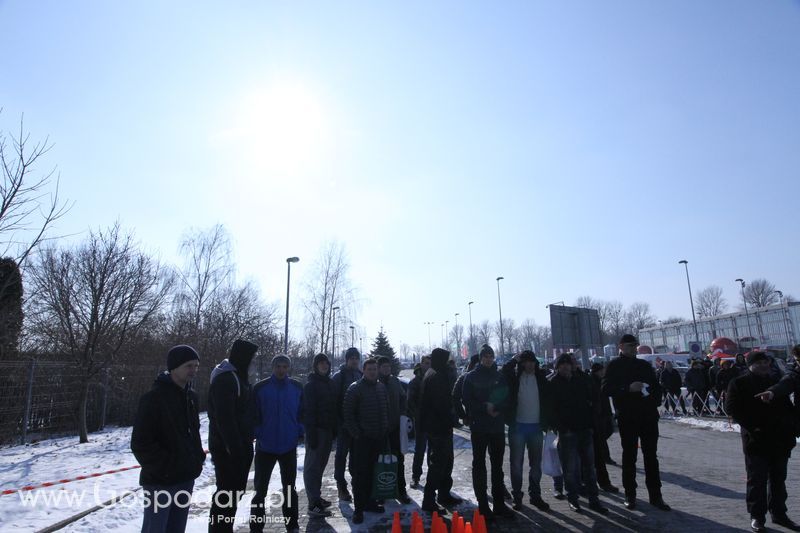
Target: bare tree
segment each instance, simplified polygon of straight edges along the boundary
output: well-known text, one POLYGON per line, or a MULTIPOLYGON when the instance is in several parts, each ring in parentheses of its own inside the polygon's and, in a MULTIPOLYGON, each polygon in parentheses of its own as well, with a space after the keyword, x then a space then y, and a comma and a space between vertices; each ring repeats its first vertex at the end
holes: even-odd
POLYGON ((576 299, 574 306, 576 307, 597 309, 602 303, 601 301, 595 299, 590 296, 586 295, 587 296, 581 296, 576 299))
POLYGON ((499 344, 501 337, 500 320, 496 321, 494 325, 494 333, 496 338, 498 339, 498 350, 505 350, 506 353, 513 353, 515 350, 515 344, 516 327, 513 319, 505 318, 502 321, 502 338, 504 346, 499 346, 499 344))
POLYGON ((314 264, 305 284, 306 295, 303 301, 307 315, 308 326, 313 332, 322 352, 327 353, 332 346, 333 334, 333 310, 338 306, 337 319, 341 325, 347 321, 342 317, 351 316, 354 306, 355 291, 349 280, 349 267, 346 250, 343 244, 336 242, 331 242, 324 246, 314 264))
POLYGON ((666 325, 684 322, 687 322, 687 319, 680 317, 674 316, 670 316, 663 320, 662 324, 666 325))
POLYGON ((650 312, 649 304, 642 302, 633 303, 625 314, 625 324, 632 334, 638 334, 639 330, 654 326, 656 323, 655 317, 650 312))
POLYGON ((723 295, 723 290, 718 286, 712 285, 701 290, 696 296, 695 303, 698 316, 702 318, 715 316, 725 313, 728 305, 726 300, 723 295))
POLYGON ((417 344, 412 347, 412 351, 416 356, 416 362, 419 362, 421 357, 428 354, 429 350, 427 346, 421 344, 417 344))
POLYGON ((401 342, 401 343, 399 347, 400 356, 401 354, 403 360, 407 360, 409 355, 411 352, 411 347, 407 343, 401 342))
POLYGON ((456 353, 452 354, 457 358, 460 358, 461 356, 462 341, 464 336, 464 329, 463 325, 459 324, 452 327, 449 333, 450 344, 455 345, 456 349, 456 353))
POLYGON ((35 291, 30 303, 31 328, 43 346, 51 351, 68 356, 82 371, 81 387, 77 409, 80 443, 88 442, 86 407, 90 383, 102 371, 111 366, 127 342, 144 328, 164 303, 171 290, 174 278, 157 262, 140 252, 131 234, 122 234, 118 224, 106 231, 91 232, 87 241, 73 249, 46 249, 32 266, 30 279, 35 291))
POLYGON ((187 231, 181 239, 180 250, 184 257, 185 265, 178 273, 180 281, 178 300, 181 310, 188 314, 191 326, 190 336, 195 337, 199 334, 202 324, 203 315, 221 287, 232 282, 234 267, 232 260, 232 248, 229 235, 223 226, 219 224, 205 230, 193 228, 187 231))
POLYGON ((551 328, 546 326, 537 326, 534 335, 533 340, 535 348, 534 351, 543 355, 553 348, 553 342, 551 328))
POLYGON ((479 346, 484 344, 491 345, 492 341, 492 337, 493 331, 491 323, 487 319, 475 325, 475 334, 477 339, 477 343, 479 346))
MULTIPOLYGON (((32 142, 20 118, 19 132, 15 134, 0 129, 0 166, 2 170, 2 179, 0 179, 0 256, 12 258, 20 268, 24 269, 27 260, 34 249, 46 240, 49 231, 57 220, 67 213, 71 206, 59 198, 58 181, 54 169, 40 172, 38 168, 41 160, 52 147, 48 138, 37 142, 32 142)), ((0 300, 8 288, 13 277, 7 277, 0 285, 0 300)))
POLYGON ((604 310, 605 308, 606 326, 605 332, 613 339, 616 340, 624 333, 626 328, 625 319, 625 315, 622 303, 618 301, 610 301, 605 303, 604 310))
POLYGON ((534 321, 529 319, 527 319, 521 323, 518 329, 518 345, 520 350, 529 349, 535 351, 537 332, 537 327, 534 321))
POLYGON ((765 307, 779 302, 779 298, 776 292, 775 285, 767 280, 762 278, 751 280, 746 286, 744 292, 744 297, 747 303, 753 308, 765 307))

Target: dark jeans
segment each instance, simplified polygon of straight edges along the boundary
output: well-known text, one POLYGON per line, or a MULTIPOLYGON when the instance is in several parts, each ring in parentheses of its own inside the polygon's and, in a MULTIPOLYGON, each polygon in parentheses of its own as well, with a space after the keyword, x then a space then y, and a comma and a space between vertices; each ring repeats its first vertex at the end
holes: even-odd
POLYGON ((429 456, 428 474, 426 480, 424 492, 423 504, 428 505, 433 504, 436 497, 443 498, 448 498, 453 484, 452 473, 454 464, 453 435, 452 428, 448 433, 441 435, 428 435, 429 456))
POLYGON ((399 428, 389 433, 389 439, 390 451, 398 458, 398 472, 397 481, 398 495, 402 495, 406 494, 406 482, 405 478, 404 455, 401 451, 400 440, 400 430, 399 428))
POLYGON ((234 458, 225 451, 211 451, 214 466, 216 485, 216 490, 212 499, 212 504, 209 517, 209 532, 232 532, 234 524, 238 503, 245 491, 249 472, 253 456, 251 447, 242 458, 234 458))
POLYGON ((303 476, 309 508, 319 503, 321 496, 321 482, 324 471, 328 463, 332 445, 333 433, 329 430, 317 428, 317 446, 312 449, 308 447, 308 440, 306 440, 306 446, 303 476))
POLYGON ((340 423, 340 429, 338 432, 336 440, 336 449, 334 463, 334 477, 338 486, 347 486, 347 482, 345 476, 345 467, 351 474, 352 478, 353 463, 352 454, 350 454, 353 439, 344 427, 340 423), (348 454, 350 456, 348 463, 348 454))
POLYGON ((606 438, 602 437, 600 432, 596 430, 593 433, 594 463, 597 483, 602 487, 605 487, 611 484, 608 472, 606 465, 606 461, 611 457, 606 438))
POLYGON ((661 484, 658 459, 657 460, 658 426, 657 417, 646 421, 619 420, 619 429, 620 439, 623 451, 622 458, 622 477, 623 485, 626 495, 635 496, 637 487, 636 476, 636 466, 638 451, 636 442, 640 442, 644 462, 645 482, 651 500, 661 498, 661 484))
POLYGON ((385 450, 386 444, 385 439, 371 439, 363 436, 352 440, 352 448, 351 452, 352 460, 352 467, 351 471, 354 506, 356 512, 363 512, 372 500, 371 496, 374 468, 379 455, 385 450))
POLYGON ((505 446, 505 433, 498 433, 471 432, 471 440, 473 455, 472 465, 474 493, 479 504, 484 506, 488 505, 487 488, 486 453, 488 449, 491 466, 492 496, 495 505, 503 505, 505 488, 504 484, 503 461, 505 446))
POLYGON ((420 426, 415 420, 415 436, 414 455, 412 469, 412 478, 418 480, 422 477, 422 466, 423 460, 427 454, 428 468, 430 468, 430 452, 427 446, 427 434, 421 430, 420 426))
POLYGON ((512 489, 512 494, 515 499, 522 499, 522 484, 525 452, 527 451, 529 463, 528 492, 531 497, 539 497, 541 493, 540 484, 542 473, 541 469, 543 441, 543 434, 538 424, 518 424, 509 427, 508 436, 510 459, 510 473, 512 489))
POLYGON ((565 432, 559 431, 558 446, 559 457, 564 474, 564 480, 568 501, 577 503, 581 489, 582 480, 588 497, 591 502, 598 499, 598 491, 594 467, 594 452, 592 442, 593 438, 591 429, 565 432))
POLYGON ((143 485, 143 493, 149 505, 145 506, 141 533, 180 533, 185 531, 194 480, 182 483, 167 486, 161 485, 143 485))
POLYGON ((750 517, 764 521, 767 510, 775 517, 784 516, 787 511, 786 503, 787 497, 785 482, 787 474, 788 455, 776 456, 768 456, 745 454, 745 461, 747 476, 746 504, 750 517))
POLYGON ((685 402, 683 397, 680 392, 675 395, 670 394, 666 394, 665 403, 665 408, 667 411, 671 410, 675 413, 677 413, 677 406, 678 402, 684 415, 688 413, 687 412, 685 402), (678 400, 676 403, 676 397, 678 400))
POLYGON ((255 475, 254 480, 255 492, 251 505, 250 529, 254 532, 264 531, 266 512, 264 503, 268 492, 268 487, 276 461, 279 465, 283 498, 282 512, 287 521, 286 530, 298 528, 298 510, 299 506, 295 486, 297 467, 297 459, 296 448, 288 452, 280 455, 257 451, 255 457, 255 475))

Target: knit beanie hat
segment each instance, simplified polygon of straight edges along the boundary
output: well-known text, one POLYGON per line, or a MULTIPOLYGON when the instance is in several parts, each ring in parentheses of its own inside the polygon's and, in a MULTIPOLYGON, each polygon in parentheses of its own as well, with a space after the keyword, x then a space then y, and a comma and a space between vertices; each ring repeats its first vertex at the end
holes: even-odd
POLYGON ((490 355, 494 356, 494 351, 489 345, 485 344, 481 347, 479 354, 480 357, 483 357, 485 355, 490 355))
POLYGON ((356 358, 360 360, 361 358, 361 354, 357 348, 353 347, 346 349, 345 356, 345 360, 352 358, 356 358))
POLYGON ((557 368, 563 364, 567 363, 571 365, 573 361, 572 359, 572 355, 569 353, 563 353, 556 359, 555 366, 557 368))
POLYGON ((191 360, 195 360, 199 361, 199 356, 195 349, 187 345, 177 345, 169 350, 167 357, 167 370, 172 370, 191 360))
POLYGON ((289 357, 285 355, 281 354, 274 356, 271 362, 271 366, 274 367, 276 364, 283 363, 288 365, 291 366, 291 361, 289 357))
MULTIPOLYGON (((319 363, 324 362, 328 363, 330 365, 330 361, 327 355, 323 353, 319 353, 314 356, 313 363, 312 367, 315 373, 316 371, 317 373, 317 367, 319 363)), ((329 371, 330 373, 330 366, 328 372, 329 371)))

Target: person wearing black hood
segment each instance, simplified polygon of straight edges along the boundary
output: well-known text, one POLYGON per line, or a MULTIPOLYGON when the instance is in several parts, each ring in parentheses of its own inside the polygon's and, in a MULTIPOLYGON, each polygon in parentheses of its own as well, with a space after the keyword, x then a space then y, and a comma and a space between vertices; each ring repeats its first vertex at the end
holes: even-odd
POLYGON ((172 533, 185 531, 194 480, 201 474, 206 455, 201 444, 197 394, 189 387, 199 368, 199 356, 192 347, 185 345, 172 347, 167 355, 167 371, 159 375, 151 390, 141 396, 131 438, 131 450, 141 466, 140 480, 147 505, 144 510, 142 533, 172 533))
POLYGON ((427 446, 427 436, 421 426, 421 420, 419 408, 421 400, 422 384, 424 377, 431 365, 431 359, 430 355, 424 355, 414 369, 414 378, 409 382, 408 389, 408 397, 407 408, 408 414, 413 420, 415 436, 413 464, 412 467, 412 488, 419 488, 419 482, 422 475, 422 465, 427 451, 428 463, 430 458, 429 450, 427 446))
POLYGON ((353 460, 350 451, 352 444, 352 438, 344 424, 343 413, 343 405, 346 392, 351 384, 356 382, 362 378, 363 374, 360 368, 361 362, 361 353, 354 346, 345 351, 345 364, 341 365, 339 371, 334 374, 332 378, 333 389, 336 396, 337 422, 338 427, 334 465, 334 477, 336 481, 338 490, 338 500, 345 502, 352 502, 352 497, 348 490, 347 482, 345 476, 345 466, 352 474, 353 466, 353 460))
POLYGON ((330 376, 331 366, 327 355, 318 352, 313 361, 313 372, 309 375, 303 391, 304 409, 304 423, 306 434, 306 449, 303 475, 309 507, 308 514, 315 517, 328 517, 332 514, 327 508, 332 504, 321 496, 322 477, 328 462, 337 428, 337 418, 335 408, 335 394, 330 376))
POLYGON ((662 391, 652 366, 649 362, 636 357, 639 344, 635 336, 627 333, 620 338, 618 345, 620 351, 619 356, 611 361, 607 367, 602 382, 602 392, 612 398, 618 421, 620 440, 622 447, 622 477, 625 494, 624 506, 631 511, 636 508, 636 464, 639 444, 643 455, 646 487, 648 491, 650 504, 666 512, 672 509, 663 501, 657 449, 659 433, 658 426, 659 416, 658 407, 661 403, 662 391))
POLYGON ((512 492, 515 510, 522 510, 522 484, 525 454, 527 450, 529 462, 528 491, 531 503, 543 511, 548 511, 551 506, 542 500, 540 487, 543 440, 543 433, 548 430, 550 417, 549 384, 545 373, 541 370, 534 352, 525 349, 503 365, 502 372, 509 385, 509 408, 506 414, 510 459, 512 492))
POLYGON ((467 374, 463 385, 462 400, 470 421, 470 432, 473 454, 472 466, 473 472, 473 487, 481 514, 490 521, 496 516, 515 516, 504 502, 505 488, 504 484, 503 459, 505 448, 505 429, 504 416, 508 408, 509 400, 509 388, 505 378, 497 369, 493 348, 484 344, 479 352, 480 364, 472 371, 467 374), (493 509, 488 506, 486 459, 487 449, 490 458, 492 487, 493 509))
POLYGON ((778 381, 770 372, 770 362, 766 352, 752 350, 747 357, 749 372, 734 379, 729 385, 726 397, 726 411, 741 427, 741 437, 747 476, 746 506, 751 518, 751 529, 758 532, 767 530, 764 525, 767 511, 772 514, 772 522, 795 531, 800 529, 787 515, 787 493, 785 483, 791 450, 796 446, 791 404, 787 395, 775 395, 770 389, 778 381))
POLYGON ((251 389, 249 382, 248 371, 252 360, 258 349, 257 345, 242 339, 237 339, 230 348, 229 357, 215 367, 210 378, 208 405, 209 429, 209 446, 215 471, 216 491, 213 498, 209 519, 209 532, 232 532, 238 503, 245 491, 248 475, 253 457, 253 433, 249 410, 251 389))
POLYGON ((451 495, 450 490, 453 485, 452 472, 454 464, 453 439, 453 429, 454 415, 452 406, 450 374, 448 363, 450 352, 441 348, 435 348, 431 355, 431 367, 424 376, 419 410, 422 430, 427 434, 430 453, 430 461, 425 485, 422 509, 430 513, 437 512, 441 515, 447 510, 439 505, 450 506, 460 503, 461 499, 451 495))

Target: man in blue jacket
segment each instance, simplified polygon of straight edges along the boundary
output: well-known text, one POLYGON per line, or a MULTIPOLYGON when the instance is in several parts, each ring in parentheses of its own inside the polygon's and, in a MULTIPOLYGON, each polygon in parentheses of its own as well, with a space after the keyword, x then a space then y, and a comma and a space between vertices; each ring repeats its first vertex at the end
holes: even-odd
POLYGON ((504 484, 503 461, 505 446, 505 428, 504 417, 509 401, 509 388, 505 378, 497 368, 493 349, 487 345, 482 345, 480 352, 480 364, 466 376, 463 386, 462 400, 470 421, 470 429, 473 454, 473 485, 480 512, 490 522, 494 516, 514 516, 510 509, 504 503, 505 488, 504 484), (487 449, 491 464, 492 493, 494 508, 490 509, 488 505, 486 459, 487 449))
POLYGON ((251 505, 250 532, 262 532, 266 521, 264 503, 275 462, 279 464, 283 497, 282 509, 287 531, 298 531, 298 504, 295 486, 297 467, 297 445, 303 434, 303 388, 300 382, 289 377, 290 361, 286 355, 276 355, 272 361, 272 376, 257 383, 253 388, 256 447, 254 488, 255 492, 251 505))

